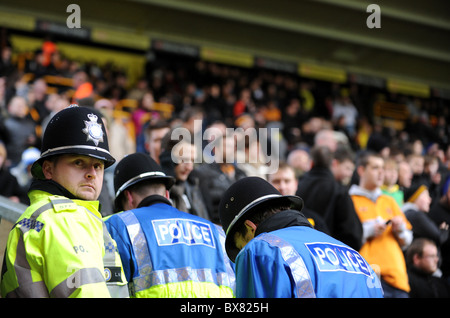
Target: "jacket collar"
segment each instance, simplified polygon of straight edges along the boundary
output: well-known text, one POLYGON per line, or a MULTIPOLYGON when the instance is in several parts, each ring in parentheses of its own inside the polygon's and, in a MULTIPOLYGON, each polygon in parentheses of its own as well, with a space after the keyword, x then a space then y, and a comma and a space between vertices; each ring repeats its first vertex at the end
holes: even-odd
POLYGON ((379 197, 383 194, 380 188, 376 188, 375 190, 371 191, 367 190, 363 188, 358 185, 355 184, 350 187, 349 191, 349 195, 362 196, 367 198, 374 202, 376 202, 379 197))
POLYGON ((160 195, 150 195, 142 200, 138 206, 138 208, 151 206, 151 205, 159 203, 163 203, 172 206, 171 202, 166 198, 160 195))
POLYGON ((271 232, 276 230, 294 226, 305 226, 312 227, 311 224, 301 212, 294 210, 286 210, 281 212, 277 213, 270 217, 265 220, 258 225, 255 233, 255 237, 262 233, 267 232, 271 232))
POLYGON ((44 191, 53 195, 63 196, 68 198, 71 199, 79 199, 62 186, 56 182, 52 180, 47 180, 33 179, 29 191, 36 190, 44 191))

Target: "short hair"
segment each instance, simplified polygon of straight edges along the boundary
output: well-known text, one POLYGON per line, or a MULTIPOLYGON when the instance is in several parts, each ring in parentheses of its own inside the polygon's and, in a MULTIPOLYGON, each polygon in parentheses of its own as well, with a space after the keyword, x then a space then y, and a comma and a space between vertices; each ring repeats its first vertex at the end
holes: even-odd
MULTIPOLYGON (((276 214, 283 211, 291 209, 290 206, 276 205, 277 206, 272 205, 252 213, 246 219, 251 220, 254 224, 258 225, 260 224, 267 219, 276 214)), ((236 233, 240 233, 240 235, 244 237, 247 231, 245 226, 245 222, 242 222, 242 223, 236 226, 235 234, 236 233)))
POLYGON ((355 158, 354 159, 354 154, 348 149, 344 147, 338 147, 334 153, 333 155, 335 160, 336 160, 340 163, 347 161, 351 161, 354 162, 355 158))
POLYGON ((152 194, 165 195, 166 187, 163 183, 152 181, 154 180, 148 179, 136 183, 130 186, 123 191, 122 192, 119 196, 120 196, 119 200, 123 208, 125 206, 126 200, 127 200, 125 195, 124 194, 125 190, 131 191, 136 193, 141 196, 147 196, 152 194))
POLYGON ((316 146, 312 149, 311 154, 312 160, 314 164, 314 167, 324 167, 328 168, 332 166, 331 165, 333 158, 333 153, 328 146, 316 146))
POLYGON ((413 263, 414 256, 417 255, 422 258, 424 246, 428 244, 436 246, 435 242, 429 239, 425 238, 418 238, 413 240, 413 241, 408 248, 406 254, 406 261, 407 265, 412 265, 413 263))
POLYGON ((357 162, 357 167, 364 166, 362 167, 366 167, 368 165, 369 161, 369 159, 373 157, 383 159, 383 158, 381 155, 381 154, 371 151, 366 151, 359 156, 357 162))

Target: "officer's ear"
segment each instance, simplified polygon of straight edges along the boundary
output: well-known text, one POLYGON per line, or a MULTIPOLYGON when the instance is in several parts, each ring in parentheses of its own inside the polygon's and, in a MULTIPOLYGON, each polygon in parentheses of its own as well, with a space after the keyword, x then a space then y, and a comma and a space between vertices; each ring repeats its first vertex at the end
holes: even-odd
POLYGON ((256 224, 249 220, 245 220, 245 222, 244 223, 248 231, 254 235, 255 231, 256 233, 257 226, 256 224))
POLYGON ((42 171, 46 180, 51 180, 53 176, 54 167, 54 165, 53 161, 46 160, 45 159, 41 165, 42 167, 42 171))

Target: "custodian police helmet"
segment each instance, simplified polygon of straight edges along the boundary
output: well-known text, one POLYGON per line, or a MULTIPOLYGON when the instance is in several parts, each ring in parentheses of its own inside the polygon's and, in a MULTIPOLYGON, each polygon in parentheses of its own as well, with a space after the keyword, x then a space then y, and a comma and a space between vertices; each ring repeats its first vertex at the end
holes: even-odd
POLYGON ((135 184, 145 180, 150 180, 156 183, 163 183, 168 191, 175 182, 175 178, 166 175, 158 163, 147 154, 141 153, 134 153, 126 156, 118 163, 115 169, 114 174, 115 205, 116 211, 120 211, 122 208, 119 197, 126 189, 135 184))
POLYGON ((32 174, 35 178, 44 179, 41 165, 45 159, 55 155, 68 154, 80 154, 96 158, 104 161, 105 169, 115 163, 115 160, 110 153, 106 131, 99 112, 93 108, 83 107, 73 104, 54 115, 47 126, 43 136, 40 158, 33 163, 31 170, 32 174))
POLYGON ((303 201, 300 197, 291 195, 281 195, 279 191, 264 179, 257 177, 246 177, 235 182, 227 189, 219 204, 219 214, 222 226, 226 233, 225 248, 230 259, 234 262, 239 251, 234 242, 234 234, 237 228, 256 211, 263 211, 267 207, 277 207, 286 206, 298 211, 303 210, 303 201))

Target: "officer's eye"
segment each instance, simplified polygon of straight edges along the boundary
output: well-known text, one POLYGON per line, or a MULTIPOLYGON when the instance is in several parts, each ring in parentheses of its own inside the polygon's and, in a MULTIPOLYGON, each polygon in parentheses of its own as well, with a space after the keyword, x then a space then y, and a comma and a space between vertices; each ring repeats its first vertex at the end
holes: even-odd
POLYGON ((95 163, 94 166, 95 169, 98 170, 103 170, 104 165, 102 164, 104 163, 95 163))

